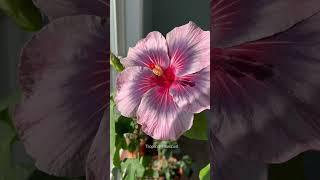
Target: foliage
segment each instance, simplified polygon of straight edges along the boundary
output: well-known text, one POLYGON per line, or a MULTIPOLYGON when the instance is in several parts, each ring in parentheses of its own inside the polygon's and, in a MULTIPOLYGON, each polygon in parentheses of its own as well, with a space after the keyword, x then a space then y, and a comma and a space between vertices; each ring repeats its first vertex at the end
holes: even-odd
POLYGON ((210 164, 209 164, 202 169, 201 170, 199 176, 200 180, 210 180, 210 164))
POLYGON ((205 114, 205 112, 202 112, 198 114, 195 114, 192 128, 186 132, 184 133, 184 137, 185 136, 191 139, 200 140, 208 140, 208 136, 207 121, 205 114))
MULTIPOLYGON (((185 175, 190 176, 192 171, 191 166, 192 162, 190 156, 184 156, 180 159, 178 159, 180 151, 177 149, 178 145, 176 142, 168 141, 155 141, 150 137, 144 134, 141 130, 139 125, 133 119, 122 116, 117 112, 113 97, 111 97, 110 106, 110 125, 111 129, 110 133, 111 139, 111 155, 113 162, 113 172, 120 172, 121 175, 121 179, 128 180, 133 180, 139 178, 154 178, 163 177, 171 179, 174 177, 185 175)), ((113 173, 115 177, 117 173, 113 173)))
POLYGON ((110 63, 114 69, 118 72, 120 72, 124 70, 124 67, 121 63, 119 58, 113 54, 111 52, 110 57, 110 63))
POLYGON ((18 26, 27 31, 35 31, 39 30, 42 26, 42 16, 40 12, 34 5, 32 1, 33 0, 0 0, 0 8, 4 13, 12 18, 18 26))
POLYGON ((2 111, 13 105, 20 99, 21 99, 21 92, 14 92, 16 93, 12 93, 12 95, 8 96, 5 97, 0 99, 0 111, 2 111))

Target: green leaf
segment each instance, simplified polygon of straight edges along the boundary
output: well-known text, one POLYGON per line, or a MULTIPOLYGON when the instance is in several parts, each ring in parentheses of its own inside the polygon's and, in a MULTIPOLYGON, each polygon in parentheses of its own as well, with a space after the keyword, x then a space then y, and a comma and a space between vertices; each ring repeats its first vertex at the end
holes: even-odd
POLYGON ((23 29, 27 31, 35 31, 39 30, 42 26, 42 16, 40 12, 35 6, 32 1, 33 0, 0 0, 0 8, 4 13, 12 18, 16 23, 19 26, 23 29))
POLYGON ((114 69, 118 72, 120 72, 124 70, 125 69, 123 65, 121 64, 120 59, 116 57, 116 56, 111 53, 110 56, 110 63, 114 69))
POLYGON ((210 180, 210 162, 207 166, 200 170, 199 176, 200 180, 210 180))
POLYGON ((143 177, 145 169, 142 165, 141 163, 140 165, 139 159, 127 159, 126 161, 121 164, 121 168, 123 175, 123 179, 126 180, 137 180, 135 179, 139 178, 143 177))
POLYGON ((15 104, 21 97, 21 92, 19 91, 20 92, 11 93, 13 94, 5 97, 6 98, 1 98, 0 101, 0 111, 3 111, 10 106, 15 104))
POLYGON ((165 175, 166 179, 171 179, 171 175, 169 169, 165 172, 165 175))
POLYGON ((115 137, 112 138, 115 138, 114 145, 116 146, 112 147, 115 149, 113 156, 113 165, 116 167, 120 168, 121 161, 120 159, 121 153, 120 155, 120 150, 123 149, 127 150, 131 148, 127 145, 124 135, 126 133, 132 133, 134 130, 132 119, 121 116, 115 121, 115 137))
POLYGON ((12 126, 8 123, 9 119, 2 119, 5 118, 9 118, 8 111, 6 110, 5 112, 1 112, 0 123, 0 173, 0 179, 7 180, 23 180, 27 179, 34 170, 33 162, 30 161, 26 155, 24 152, 19 154, 19 163, 15 160, 14 145, 17 145, 17 141, 15 132, 12 126), (20 161, 20 158, 24 160, 20 161), (23 158, 20 157, 21 155, 23 158))
POLYGON ((198 114, 195 114, 194 118, 193 125, 191 128, 191 129, 184 133, 184 137, 185 136, 191 139, 202 140, 208 140, 208 129, 207 122, 205 114, 205 112, 202 112, 198 114))
POLYGON ((119 117, 120 115, 116 112, 115 108, 115 104, 113 98, 114 97, 110 97, 110 149, 111 157, 113 157, 115 152, 115 144, 116 134, 115 127, 115 123, 119 117))
POLYGON ((113 157, 113 165, 118 168, 120 168, 121 164, 120 155, 120 150, 123 149, 121 148, 125 146, 125 140, 123 136, 117 135, 116 134, 115 141, 115 151, 112 157, 113 157))
POLYGON ((145 167, 149 166, 151 164, 152 160, 152 156, 144 155, 146 156, 142 156, 140 160, 141 164, 145 167))
POLYGON ((116 111, 116 106, 112 96, 110 98, 110 154, 113 160, 113 162, 114 166, 119 167, 120 167, 120 153, 121 145, 119 145, 119 136, 117 135, 115 125, 118 119, 121 115, 116 111))
POLYGON ((125 117, 120 115, 116 109, 116 106, 112 96, 110 99, 110 153, 113 160, 113 165, 116 167, 120 168, 121 161, 120 160, 120 149, 128 149, 128 148, 125 141, 124 134, 127 133, 132 133, 135 129, 133 120, 130 118, 125 117))
POLYGON ((152 168, 147 168, 149 169, 146 169, 144 173, 144 177, 149 177, 147 178, 152 177, 154 178, 154 179, 159 177, 159 176, 158 172, 153 170, 152 168))
POLYGON ((134 125, 134 123, 132 119, 131 118, 123 117, 125 116, 120 116, 115 123, 115 129, 116 133, 123 136, 126 133, 133 133, 135 128, 134 125))
POLYGON ((0 111, 0 121, 4 122, 8 125, 13 129, 14 129, 14 126, 11 120, 10 113, 9 115, 9 111, 10 110, 6 109, 2 111, 0 111))

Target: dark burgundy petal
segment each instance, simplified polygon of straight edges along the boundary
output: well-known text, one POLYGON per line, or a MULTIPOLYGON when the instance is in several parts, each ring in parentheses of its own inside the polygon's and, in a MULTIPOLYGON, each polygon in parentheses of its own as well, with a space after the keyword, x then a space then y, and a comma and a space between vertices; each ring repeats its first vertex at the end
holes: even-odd
POLYGON ((53 19, 66 16, 79 15, 83 14, 84 15, 94 15, 102 17, 109 17, 109 0, 33 0, 37 7, 41 9, 50 19, 53 19))
POLYGON ((211 43, 213 47, 228 47, 240 44, 245 42, 252 41, 267 37, 283 31, 303 20, 313 15, 320 10, 320 4, 319 0, 304 0, 303 2, 300 0, 211 0, 211 43))
POLYGON ((224 149, 220 142, 212 135, 210 140, 211 144, 210 151, 212 152, 211 157, 211 179, 216 180, 267 180, 268 174, 267 176, 268 170, 267 165, 261 162, 245 160, 239 156, 234 154, 231 149, 224 149))
POLYGON ((54 21, 33 37, 30 42, 26 45, 22 51, 19 73, 20 83, 24 94, 24 98, 17 108, 15 115, 15 125, 28 153, 35 159, 37 167, 42 171, 59 176, 81 176, 85 174, 85 165, 88 153, 93 140, 96 135, 104 110, 106 109, 109 95, 109 25, 96 16, 92 16, 82 15, 63 18, 54 21))
POLYGON ((110 170, 109 163, 110 158, 109 153, 109 145, 110 141, 109 140, 109 113, 105 113, 105 115, 102 120, 97 134, 95 138, 91 147, 87 161, 86 168, 87 166, 86 177, 87 175, 86 180, 107 180, 110 173, 109 168, 110 170))
POLYGON ((261 160, 268 162, 283 162, 303 151, 311 149, 320 150, 320 93, 320 14, 318 13, 293 27, 287 31, 268 38, 225 49, 213 49, 211 55, 212 59, 211 96, 213 113, 211 130, 220 141, 226 149, 232 148, 235 153, 243 155, 250 159, 261 160))

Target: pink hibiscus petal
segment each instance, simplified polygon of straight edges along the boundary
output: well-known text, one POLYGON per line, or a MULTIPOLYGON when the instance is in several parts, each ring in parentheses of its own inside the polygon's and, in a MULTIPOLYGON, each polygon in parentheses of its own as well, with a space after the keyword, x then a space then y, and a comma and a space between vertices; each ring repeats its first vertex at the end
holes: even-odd
POLYGON ((179 107, 189 112, 196 113, 198 113, 206 109, 210 109, 210 68, 209 66, 204 69, 194 74, 184 76, 178 79, 176 83, 170 88, 170 94, 179 107))
POLYGON ((134 48, 129 48, 128 54, 126 58, 122 59, 121 62, 125 67, 138 66, 149 67, 155 65, 157 65, 165 69, 169 66, 170 62, 169 58, 168 57, 168 53, 166 39, 158 32, 152 32, 148 34, 146 38, 139 41, 134 48))
POLYGON ((169 32, 166 37, 168 44, 169 51, 169 55, 171 62, 171 66, 175 68, 177 76, 182 76, 187 74, 191 74, 197 72, 206 67, 210 64, 210 31, 204 31, 200 28, 196 26, 193 22, 189 22, 188 24, 178 27, 169 32))
POLYGON ((159 87, 155 87, 147 92, 143 97, 140 105, 137 111, 137 119, 138 123, 142 125, 142 130, 147 134, 155 139, 162 140, 175 140, 179 137, 186 131, 191 128, 193 120, 193 114, 189 112, 184 111, 177 106, 173 99, 170 95, 168 89, 159 87))
POLYGON ((117 79, 117 93, 115 99, 117 105, 117 109, 120 111, 123 116, 130 117, 135 117, 135 114, 144 93, 145 93, 150 89, 155 86, 155 84, 152 80, 153 74, 148 68, 140 67, 129 67, 124 70, 124 71, 120 73, 117 79))

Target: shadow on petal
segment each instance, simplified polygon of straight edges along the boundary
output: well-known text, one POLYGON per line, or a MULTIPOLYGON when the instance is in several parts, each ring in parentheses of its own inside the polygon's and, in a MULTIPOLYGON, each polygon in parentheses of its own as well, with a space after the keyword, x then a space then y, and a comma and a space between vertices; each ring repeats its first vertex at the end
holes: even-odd
POLYGON ((14 118, 16 127, 28 153, 35 159, 37 167, 41 170, 57 176, 81 176, 85 175, 85 166, 89 150, 98 130, 103 113, 108 105, 109 89, 109 26, 106 22, 95 16, 88 16, 84 15, 58 19, 54 21, 33 37, 30 42, 26 45, 22 51, 19 73, 20 82, 24 95, 22 102, 17 107, 14 118))
POLYGON ((33 0, 38 8, 44 12, 51 20, 58 18, 67 16, 80 15, 94 15, 102 17, 108 17, 109 15, 109 11, 110 7, 109 6, 109 0, 90 0, 92 1, 83 0, 33 0))
POLYGON ((319 93, 320 83, 320 55, 319 51, 320 33, 320 14, 318 13, 286 31, 267 38, 224 49, 213 49, 213 68, 211 90, 211 101, 213 109, 211 130, 213 135, 219 140, 224 148, 232 149, 233 153, 247 159, 275 163, 283 162, 306 150, 320 150, 320 116, 318 103, 320 99, 319 93))
POLYGON ((219 141, 211 133, 210 138, 210 152, 212 152, 210 158, 212 170, 210 171, 211 175, 211 179, 226 180, 267 180, 269 176, 267 175, 268 171, 267 165, 260 162, 255 161, 251 161, 244 159, 239 156, 234 154, 231 149, 225 149, 219 141))
POLYGON ((228 47, 238 45, 243 43, 260 39, 284 31, 289 28, 315 14, 320 11, 320 5, 318 0, 305 0, 302 4, 300 0, 211 0, 211 41, 212 47, 228 47))
POLYGON ((89 153, 86 166, 86 180, 97 180, 101 179, 103 180, 107 180, 110 173, 110 150, 109 146, 110 142, 109 137, 109 113, 104 113, 106 114, 103 118, 100 125, 98 132, 94 140, 89 153))

